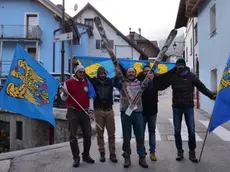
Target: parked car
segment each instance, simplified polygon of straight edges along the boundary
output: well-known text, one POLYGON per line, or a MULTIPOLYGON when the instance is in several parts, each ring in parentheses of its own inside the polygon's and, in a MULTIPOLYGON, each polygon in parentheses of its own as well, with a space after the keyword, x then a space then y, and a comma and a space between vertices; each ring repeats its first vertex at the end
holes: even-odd
POLYGON ((117 88, 113 88, 113 98, 114 102, 119 102, 120 100, 120 93, 118 89, 117 88))
MULTIPOLYGON (((53 107, 64 108, 66 108, 64 101, 63 102, 60 96, 61 89, 59 88, 58 87, 57 94, 55 95, 53 107)), ((59 85, 62 85, 61 81, 60 83, 61 77, 61 73, 51 73, 51 74, 55 79, 59 81, 59 85)), ((70 78, 70 74, 65 74, 65 80, 69 79, 70 78)))

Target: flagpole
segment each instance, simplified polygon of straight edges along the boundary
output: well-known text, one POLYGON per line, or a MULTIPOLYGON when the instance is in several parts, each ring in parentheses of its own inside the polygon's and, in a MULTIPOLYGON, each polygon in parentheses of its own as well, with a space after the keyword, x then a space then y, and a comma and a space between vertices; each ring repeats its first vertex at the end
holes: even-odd
POLYGON ((199 158, 199 163, 201 160, 201 159, 203 152, 206 141, 208 134, 211 122, 212 118, 212 116, 211 116, 208 127, 206 131, 205 137, 203 143, 201 151, 199 158))

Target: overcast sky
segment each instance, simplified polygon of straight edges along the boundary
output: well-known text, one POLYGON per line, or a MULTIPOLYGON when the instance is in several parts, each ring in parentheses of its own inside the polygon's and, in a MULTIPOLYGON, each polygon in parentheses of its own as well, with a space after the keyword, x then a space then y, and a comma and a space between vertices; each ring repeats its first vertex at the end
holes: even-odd
MULTIPOLYGON (((78 12, 89 2, 116 27, 124 34, 127 35, 129 32, 129 26, 134 31, 138 32, 138 28, 141 28, 142 35, 147 38, 151 40, 156 40, 165 39, 169 33, 174 27, 180 0, 65 0, 65 8, 67 13, 73 16, 78 12), (78 5, 78 10, 74 13, 74 5, 76 2, 78 5)), ((56 4, 62 4, 62 0, 50 0, 56 4)), ((184 29, 181 29, 178 34, 183 33, 184 29)))

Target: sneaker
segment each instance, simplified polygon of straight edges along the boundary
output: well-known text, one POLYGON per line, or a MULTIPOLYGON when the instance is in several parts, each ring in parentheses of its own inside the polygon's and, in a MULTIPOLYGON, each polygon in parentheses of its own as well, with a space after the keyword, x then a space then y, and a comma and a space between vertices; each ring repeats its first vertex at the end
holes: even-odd
POLYGON ((105 153, 104 152, 100 152, 100 162, 105 162, 106 161, 105 157, 105 153))
POLYGON ((155 153, 150 153, 150 159, 153 161, 157 161, 157 157, 156 157, 155 153))
POLYGON ((197 163, 198 163, 198 159, 196 157, 195 151, 189 151, 189 158, 192 162, 197 163))
POLYGON ((110 160, 115 163, 118 161, 116 157, 116 155, 117 154, 114 153, 110 154, 110 160))
POLYGON ((83 158, 82 158, 84 162, 92 164, 95 163, 95 159, 94 161, 90 156, 83 156, 83 158))
POLYGON ((178 150, 176 159, 177 161, 181 161, 184 157, 183 153, 184 155, 184 150, 178 150))
POLYGON ((139 165, 143 167, 144 168, 148 168, 148 164, 147 164, 145 156, 140 156, 139 159, 139 165))

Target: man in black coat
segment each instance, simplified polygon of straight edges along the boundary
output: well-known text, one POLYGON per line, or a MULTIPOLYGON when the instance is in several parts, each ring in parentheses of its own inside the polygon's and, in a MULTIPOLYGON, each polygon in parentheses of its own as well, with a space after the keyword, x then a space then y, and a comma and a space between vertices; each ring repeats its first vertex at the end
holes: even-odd
POLYGON ((188 128, 189 139, 188 143, 189 149, 189 159, 193 162, 197 163, 198 161, 195 154, 196 144, 195 131, 194 108, 194 86, 198 88, 198 90, 208 97, 213 100, 215 100, 216 95, 217 94, 212 92, 208 89, 206 87, 196 76, 196 75, 191 72, 190 71, 188 67, 186 67, 186 64, 184 59, 178 59, 176 63, 176 69, 174 73, 171 78, 166 81, 165 82, 165 86, 167 87, 171 85, 172 89, 172 98, 173 116, 174 132, 176 148, 177 148, 177 156, 176 160, 181 161, 184 157, 183 155, 184 151, 182 147, 181 129, 181 125, 182 119, 184 114, 186 124, 188 128))
POLYGON ((105 162, 105 151, 104 144, 105 146, 104 139, 104 128, 108 129, 107 130, 108 136, 109 149, 110 155, 110 160, 116 164, 117 160, 115 152, 116 151, 115 144, 115 124, 113 106, 113 89, 115 78, 108 78, 107 76, 107 72, 104 67, 99 67, 97 71, 97 76, 93 78, 88 77, 93 85, 94 88, 96 93, 96 97, 94 101, 95 115, 95 117, 96 121, 103 130, 102 130, 98 127, 96 128, 97 132, 97 139, 98 147, 100 154, 100 160, 101 162, 105 162))
MULTIPOLYGON (((152 81, 149 81, 149 85, 148 86, 143 93, 142 96, 143 113, 144 119, 144 130, 145 132, 146 124, 148 124, 149 138, 149 144, 150 150, 149 148, 150 154, 150 159, 153 161, 157 161, 157 158, 155 153, 156 145, 156 137, 155 132, 156 128, 156 124, 158 109, 158 91, 160 90, 164 90, 166 87, 162 84, 164 80, 166 80, 172 75, 172 71, 171 71, 161 75, 160 75, 155 74, 155 76, 152 81)), ((151 66, 144 66, 143 71, 144 72, 139 73, 138 78, 141 81, 143 81, 145 77, 148 73, 151 68, 149 67, 151 66)))

